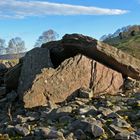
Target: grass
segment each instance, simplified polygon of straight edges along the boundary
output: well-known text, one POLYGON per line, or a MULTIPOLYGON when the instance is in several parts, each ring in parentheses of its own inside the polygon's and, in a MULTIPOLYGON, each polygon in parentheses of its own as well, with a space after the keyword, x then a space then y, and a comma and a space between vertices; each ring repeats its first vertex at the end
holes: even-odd
POLYGON ((111 38, 104 41, 105 43, 109 43, 108 44, 113 46, 119 49, 120 49, 125 52, 139 59, 140 59, 140 33, 134 36, 130 36, 126 38, 121 39, 118 37, 111 38))

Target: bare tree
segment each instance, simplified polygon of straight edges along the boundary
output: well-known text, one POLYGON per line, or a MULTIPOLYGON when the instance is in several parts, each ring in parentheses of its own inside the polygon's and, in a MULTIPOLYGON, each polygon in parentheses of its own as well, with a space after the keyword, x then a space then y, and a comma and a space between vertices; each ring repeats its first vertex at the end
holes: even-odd
POLYGON ((25 42, 19 37, 15 37, 17 38, 13 38, 9 41, 8 46, 6 49, 7 53, 10 54, 18 54, 23 52, 27 49, 25 47, 25 42))
POLYGON ((5 46, 6 48, 5 40, 0 38, 0 55, 5 54, 6 51, 5 46))
POLYGON ((41 36, 40 35, 34 46, 35 47, 39 47, 43 44, 47 42, 54 41, 59 37, 58 33, 51 29, 47 30, 49 31, 44 31, 41 36))

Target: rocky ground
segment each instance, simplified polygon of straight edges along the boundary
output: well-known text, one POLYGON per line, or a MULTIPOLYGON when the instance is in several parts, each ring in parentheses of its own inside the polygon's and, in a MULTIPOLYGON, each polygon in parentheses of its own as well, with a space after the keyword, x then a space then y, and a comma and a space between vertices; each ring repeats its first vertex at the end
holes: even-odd
POLYGON ((13 67, 8 67, 4 64, 0 64, 0 140, 53 140, 122 140, 140 140, 140 65, 140 61, 108 45, 86 36, 75 34, 70 35, 65 35, 62 40, 45 44, 40 48, 36 48, 26 53, 25 57, 20 59, 18 64, 13 67))
MULTIPOLYGON (((17 94, 13 91, 6 95, 1 95, 0 104, 0 139, 5 140, 17 140, 21 139, 26 140, 44 140, 48 139, 65 140, 115 140, 140 140, 140 92, 137 92, 129 87, 129 90, 123 94, 121 93, 116 96, 107 95, 103 95, 94 99, 90 98, 92 93, 90 90, 80 89, 75 96, 62 103, 55 105, 50 102, 49 106, 30 109, 24 109, 19 102, 17 94)), ((133 84, 129 82, 129 86, 133 84)), ((1 91, 5 89, 1 87, 1 91)))

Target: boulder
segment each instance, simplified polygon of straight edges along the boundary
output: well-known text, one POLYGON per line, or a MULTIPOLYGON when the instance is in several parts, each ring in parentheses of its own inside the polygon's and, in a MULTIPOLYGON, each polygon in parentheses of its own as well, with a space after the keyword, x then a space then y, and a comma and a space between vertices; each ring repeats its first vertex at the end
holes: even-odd
POLYGON ((95 60, 117 71, 123 74, 124 77, 130 77, 135 79, 140 80, 140 60, 138 60, 135 58, 127 54, 116 48, 99 41, 90 37, 77 34, 75 34, 67 35, 69 34, 65 35, 61 41, 52 43, 51 44, 53 47, 51 49, 50 44, 51 43, 45 44, 41 47, 50 47, 50 50, 52 61, 56 67, 67 58, 72 57, 78 54, 82 54, 95 60), (52 57, 55 56, 57 57, 52 57))
POLYGON ((25 92, 29 90, 30 89, 37 74, 41 73, 41 69, 50 67, 54 67, 53 66, 51 62, 50 56, 48 48, 35 48, 30 51, 26 53, 25 57, 23 59, 23 64, 21 69, 21 73, 19 81, 18 92, 18 93, 21 97, 24 93, 25 92))
MULTIPOLYGON (((82 55, 78 55, 76 56, 68 59, 63 62, 59 67, 55 69, 51 68, 44 68, 41 73, 37 75, 30 90, 26 91, 22 96, 24 103, 25 108, 30 108, 39 106, 43 106, 50 102, 57 103, 62 102, 64 101, 76 91, 81 88, 89 88, 93 90, 94 96, 96 96, 107 93, 112 94, 117 94, 117 93, 120 89, 123 83, 123 79, 121 74, 93 60, 82 55)), ((27 69, 23 70, 28 73, 28 71, 29 67, 34 76, 35 75, 34 71, 35 70, 30 68, 30 61, 29 61, 27 69)), ((27 74, 26 76, 22 77, 28 82, 29 78, 27 74)), ((25 83, 24 81, 22 87, 25 87, 25 83)), ((22 72, 21 75, 23 76, 22 72)))
POLYGON ((111 68, 120 72, 125 76, 132 77, 132 78, 140 80, 140 61, 137 59, 123 52, 116 48, 102 42, 96 40, 92 38, 81 35, 75 34, 71 34, 73 35, 66 35, 64 36, 62 41, 62 45, 64 48, 64 50, 69 50, 74 47, 74 52, 77 51, 77 52, 85 55, 107 66, 111 67, 111 68))

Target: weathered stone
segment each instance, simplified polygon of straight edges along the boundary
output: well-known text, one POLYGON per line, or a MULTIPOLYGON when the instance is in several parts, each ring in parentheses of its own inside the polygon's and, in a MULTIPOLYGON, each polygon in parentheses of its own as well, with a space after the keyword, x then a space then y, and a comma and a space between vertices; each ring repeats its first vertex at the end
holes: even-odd
POLYGON ((52 130, 48 128, 43 127, 39 127, 41 128, 38 128, 38 131, 37 129, 35 134, 39 136, 42 136, 47 139, 57 139, 62 140, 66 139, 64 138, 62 133, 58 131, 52 130))
POLYGON ((81 140, 85 140, 86 138, 86 134, 80 129, 79 129, 74 132, 76 133, 74 133, 76 138, 81 140))
POLYGON ((82 87, 87 89, 90 88, 95 91, 93 92, 94 96, 105 93, 113 94, 117 94, 117 90, 118 92, 123 83, 123 79, 120 73, 108 68, 101 64, 84 56, 80 55, 78 55, 63 62, 60 67, 59 66, 56 70, 52 69, 44 69, 41 74, 36 77, 30 90, 23 95, 23 99, 26 108, 30 108, 38 106, 42 106, 49 102, 50 101, 54 103, 58 103, 64 101, 70 96, 78 89, 82 88, 82 87))
POLYGON ((3 97, 6 93, 6 87, 0 87, 0 98, 3 97))
POLYGON ((78 114, 83 115, 97 115, 97 109, 93 106, 86 106, 82 108, 79 108, 79 110, 78 114))
POLYGON ((52 111, 45 114, 47 118, 51 120, 55 120, 61 118, 63 116, 70 115, 72 111, 72 107, 68 106, 63 106, 65 107, 60 107, 56 109, 53 109, 52 111))
POLYGON ((75 55, 76 53, 80 53, 85 55, 89 57, 114 69, 120 72, 125 76, 131 77, 135 79, 140 79, 140 61, 129 55, 114 47, 112 47, 102 42, 96 40, 92 38, 86 36, 75 34, 71 34, 73 35, 65 35, 62 40, 61 42, 65 52, 71 52, 70 56, 71 54, 75 55))
POLYGON ((112 124, 109 126, 112 131, 116 133, 122 133, 120 132, 129 133, 129 131, 120 127, 116 126, 113 124, 112 124))
POLYGON ((68 124, 69 123, 72 121, 72 117, 71 117, 67 115, 68 116, 63 116, 59 118, 59 122, 62 123, 68 124))
POLYGON ((15 131, 19 134, 23 136, 28 136, 26 135, 30 134, 30 132, 27 126, 26 125, 22 125, 18 124, 15 126, 15 131))
POLYGON ((135 134, 131 134, 130 136, 130 140, 140 140, 140 136, 135 134))
POLYGON ((104 133, 104 129, 100 126, 98 124, 94 124, 93 122, 91 129, 92 127, 92 135, 93 133, 94 137, 98 137, 103 135, 104 133))
POLYGON ((81 98, 87 98, 91 99, 93 96, 93 91, 91 90, 79 89, 79 93, 78 97, 81 98))
POLYGON ((98 107, 100 108, 98 110, 105 116, 107 116, 113 112, 111 109, 102 107, 98 107))
MULTIPOLYGON (((49 50, 46 48, 35 48, 30 51, 26 53, 25 57, 23 59, 23 63, 21 71, 20 79, 19 80, 18 93, 22 99, 24 92, 28 91, 30 89, 37 74, 41 73, 41 70, 44 68, 54 67, 53 66, 51 62, 49 50)), ((39 97, 38 95, 38 100, 42 101, 44 101, 43 99, 41 100, 41 96, 39 97)), ((40 88, 37 90, 41 90, 40 88)))
POLYGON ((116 126, 123 128, 128 128, 128 129, 132 126, 124 120, 119 118, 115 118, 117 119, 114 119, 113 124, 116 126))
POLYGON ((115 140, 130 140, 130 133, 117 133, 119 134, 115 135, 115 140))
POLYGON ((76 120, 72 122, 69 127, 69 130, 73 132, 76 130, 80 129, 84 131, 84 133, 87 129, 88 127, 89 129, 89 123, 86 121, 80 120, 76 120))
POLYGON ((139 136, 140 134, 140 127, 136 132, 139 136))
POLYGON ((5 135, 0 134, 0 139, 3 140, 9 140, 9 135, 7 134, 3 134, 5 135))
POLYGON ((7 89, 14 90, 12 89, 17 89, 19 83, 19 79, 22 65, 22 63, 20 63, 16 65, 12 68, 5 74, 5 79, 4 77, 5 81, 5 82, 7 89))

